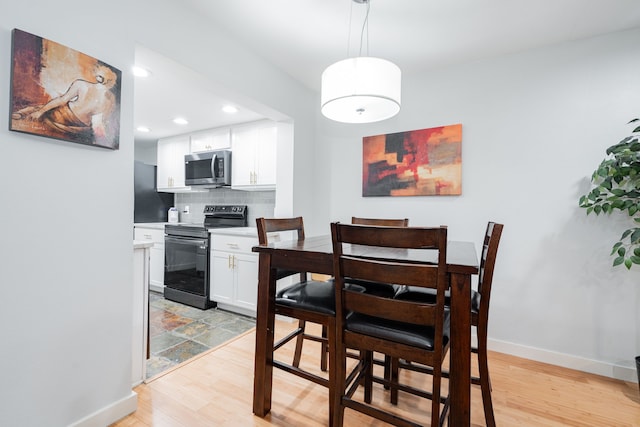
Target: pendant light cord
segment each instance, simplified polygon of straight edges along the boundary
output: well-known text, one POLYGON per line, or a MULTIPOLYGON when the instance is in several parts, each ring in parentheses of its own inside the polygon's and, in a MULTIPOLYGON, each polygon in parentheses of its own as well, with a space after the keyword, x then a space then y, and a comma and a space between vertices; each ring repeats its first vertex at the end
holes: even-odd
POLYGON ((359 56, 362 56, 363 41, 365 30, 366 27, 366 41, 367 39, 366 50, 367 56, 369 56, 369 41, 368 22, 370 7, 370 0, 366 0, 366 13, 364 21, 362 26, 360 38, 360 43, 359 56))
POLYGON ((353 3, 357 2, 366 4, 366 12, 364 21, 361 29, 360 36, 360 42, 358 56, 362 56, 363 45, 365 30, 366 28, 366 53, 369 57, 369 31, 368 22, 370 7, 370 0, 364 0, 360 1, 352 0, 351 4, 349 20, 349 27, 347 45, 347 57, 349 57, 349 53, 351 41, 351 27, 353 12, 353 3))

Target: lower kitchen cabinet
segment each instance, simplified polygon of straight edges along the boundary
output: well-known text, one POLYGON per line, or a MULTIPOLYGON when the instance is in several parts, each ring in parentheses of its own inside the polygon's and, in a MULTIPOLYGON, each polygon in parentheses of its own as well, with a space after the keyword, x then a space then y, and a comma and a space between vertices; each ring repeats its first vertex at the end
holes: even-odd
POLYGON ((154 245, 150 249, 150 289, 159 292, 163 292, 164 286, 164 267, 165 257, 164 234, 164 228, 138 226, 134 226, 134 240, 152 241, 154 245))
POLYGON ((217 303, 219 308, 254 317, 256 317, 258 269, 258 255, 251 252, 251 248, 258 244, 257 237, 221 235, 211 234, 211 271, 210 275, 211 285, 210 298, 217 303))

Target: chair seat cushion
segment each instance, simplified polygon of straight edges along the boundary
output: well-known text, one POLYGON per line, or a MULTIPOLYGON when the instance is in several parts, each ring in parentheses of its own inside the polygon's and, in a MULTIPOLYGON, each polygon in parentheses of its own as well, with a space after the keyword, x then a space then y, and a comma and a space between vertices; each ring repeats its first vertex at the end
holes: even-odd
MULTIPOLYGON (((333 280, 325 281, 317 281, 309 280, 309 281, 297 283, 280 290, 276 295, 276 305, 283 305, 322 313, 331 315, 335 315, 335 292, 333 280)), ((349 284, 348 289, 364 293, 364 287, 349 284)))
MULTIPOLYGON (((401 300, 422 302, 431 303, 435 303, 436 295, 436 290, 434 289, 411 286, 404 286, 398 290, 394 298, 401 300)), ((472 290, 471 301, 471 310, 474 314, 478 312, 480 303, 481 296, 479 292, 472 290)), ((450 307, 450 292, 446 290, 445 299, 445 305, 450 307)))
MULTIPOLYGON (((353 313, 346 320, 346 329, 350 331, 367 335, 378 338, 396 342, 432 351, 434 347, 434 328, 430 326, 422 326, 400 322, 396 322, 357 313, 353 313)), ((444 326, 443 331, 444 338, 443 343, 446 347, 449 341, 450 321, 450 310, 445 310, 444 326)))

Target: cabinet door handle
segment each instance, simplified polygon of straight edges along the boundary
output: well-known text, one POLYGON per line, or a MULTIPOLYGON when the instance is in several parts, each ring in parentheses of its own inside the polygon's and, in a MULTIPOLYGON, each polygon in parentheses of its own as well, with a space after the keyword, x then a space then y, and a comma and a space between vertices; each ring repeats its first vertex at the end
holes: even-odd
POLYGON ((233 268, 232 255, 228 255, 228 268, 231 269, 233 268))
POLYGON ((234 269, 237 268, 236 258, 235 255, 232 255, 233 259, 233 267, 234 269))
POLYGON ((239 249, 239 245, 235 243, 227 243, 228 247, 235 249, 239 249))
POLYGON ((152 240, 152 235, 148 234, 144 234, 144 238, 148 240, 152 240))

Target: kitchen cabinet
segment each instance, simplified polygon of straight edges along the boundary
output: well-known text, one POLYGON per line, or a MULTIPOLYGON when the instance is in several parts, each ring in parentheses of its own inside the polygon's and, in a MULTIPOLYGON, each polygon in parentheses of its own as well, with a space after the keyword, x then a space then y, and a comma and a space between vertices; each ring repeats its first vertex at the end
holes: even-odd
POLYGON ((217 303, 218 307, 227 310, 254 317, 256 317, 258 269, 258 255, 251 252, 251 248, 258 244, 257 236, 244 236, 222 235, 211 233, 211 285, 210 298, 217 303))
POLYGON ((230 128, 219 128, 195 133, 191 134, 190 149, 192 153, 215 150, 226 149, 231 149, 231 133, 230 128))
POLYGON ((164 268, 165 258, 164 235, 164 226, 134 226, 134 240, 139 241, 146 241, 154 244, 150 249, 150 259, 149 274, 150 276, 149 285, 152 290, 159 292, 163 292, 164 288, 164 268))
POLYGON ((190 138, 188 134, 184 136, 173 137, 158 140, 157 147, 157 191, 164 192, 184 192, 192 190, 185 183, 184 156, 190 153, 190 138))
POLYGON ((277 125, 272 122, 257 122, 259 123, 244 126, 234 127, 232 133, 232 188, 242 190, 274 190, 276 186, 276 161, 277 139, 277 125))

